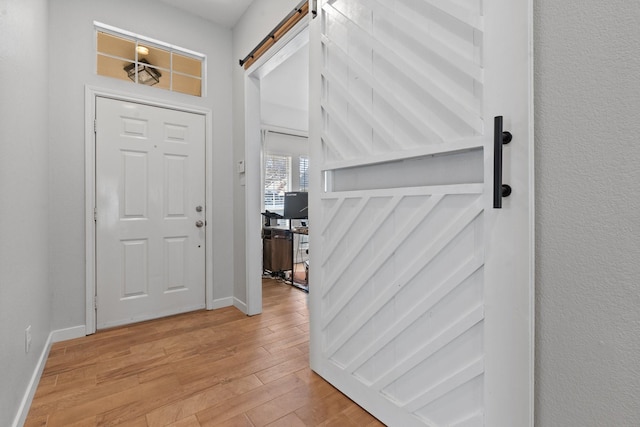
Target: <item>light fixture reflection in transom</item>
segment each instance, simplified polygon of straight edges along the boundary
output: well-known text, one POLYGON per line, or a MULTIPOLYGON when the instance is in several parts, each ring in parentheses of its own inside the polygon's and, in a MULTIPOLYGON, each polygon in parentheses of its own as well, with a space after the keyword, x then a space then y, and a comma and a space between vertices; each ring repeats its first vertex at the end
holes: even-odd
POLYGON ((139 83, 151 86, 159 83, 159 80, 162 75, 159 70, 146 66, 151 65, 146 59, 142 59, 137 63, 132 63, 124 67, 124 71, 126 71, 130 79, 135 82, 136 80, 136 67, 137 69, 138 79, 138 83, 139 83))

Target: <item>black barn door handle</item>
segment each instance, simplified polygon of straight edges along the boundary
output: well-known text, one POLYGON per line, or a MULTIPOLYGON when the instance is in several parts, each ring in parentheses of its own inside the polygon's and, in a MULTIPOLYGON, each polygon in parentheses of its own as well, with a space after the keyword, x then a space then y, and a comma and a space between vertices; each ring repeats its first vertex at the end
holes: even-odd
POLYGON ((502 169, 503 157, 502 155, 503 145, 510 143, 512 139, 511 133, 503 130, 503 116, 496 116, 494 120, 494 174, 493 197, 493 208, 499 209, 502 208, 502 198, 510 195, 512 190, 510 186, 502 183, 502 169))

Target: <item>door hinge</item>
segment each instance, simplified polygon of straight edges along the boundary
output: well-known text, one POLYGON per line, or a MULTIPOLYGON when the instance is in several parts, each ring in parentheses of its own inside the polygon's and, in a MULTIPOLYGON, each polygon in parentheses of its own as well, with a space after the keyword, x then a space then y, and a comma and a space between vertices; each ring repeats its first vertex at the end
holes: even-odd
POLYGON ((94 297, 93 304, 94 302, 94 310, 98 311, 97 310, 97 301, 98 299, 96 294, 94 297))
POLYGON ((97 120, 94 120, 94 133, 97 133, 97 120))
POLYGON ((94 222, 97 222, 97 208, 94 208, 94 222))

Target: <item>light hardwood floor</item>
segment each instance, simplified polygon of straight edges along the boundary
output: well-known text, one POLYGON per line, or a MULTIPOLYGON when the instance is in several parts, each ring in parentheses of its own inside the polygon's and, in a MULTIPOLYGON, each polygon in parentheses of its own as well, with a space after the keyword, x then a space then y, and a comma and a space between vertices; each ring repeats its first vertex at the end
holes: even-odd
POLYGON ((55 344, 51 350, 25 426, 102 426, 117 425, 137 427, 170 425, 176 427, 207 426, 378 426, 382 424, 310 370, 308 366, 308 314, 304 292, 273 280, 263 280, 263 314, 249 318, 233 307, 211 311, 200 311, 103 331, 90 336, 55 344))

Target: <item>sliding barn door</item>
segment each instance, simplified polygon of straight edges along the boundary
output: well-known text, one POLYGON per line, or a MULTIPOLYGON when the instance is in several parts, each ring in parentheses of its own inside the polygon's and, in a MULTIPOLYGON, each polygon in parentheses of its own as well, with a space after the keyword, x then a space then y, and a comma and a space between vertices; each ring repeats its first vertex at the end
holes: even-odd
POLYGON ((531 6, 529 0, 319 0, 318 13, 311 26, 312 95, 310 131, 312 138, 311 166, 310 237, 311 364, 314 370, 386 424, 398 426, 474 426, 507 427, 532 425, 533 399, 533 229, 531 87, 531 6), (511 194, 503 199, 500 179, 511 188, 511 194), (500 121, 513 138, 508 145, 500 127, 500 121), (493 208, 494 193, 498 202, 502 208, 493 208))

